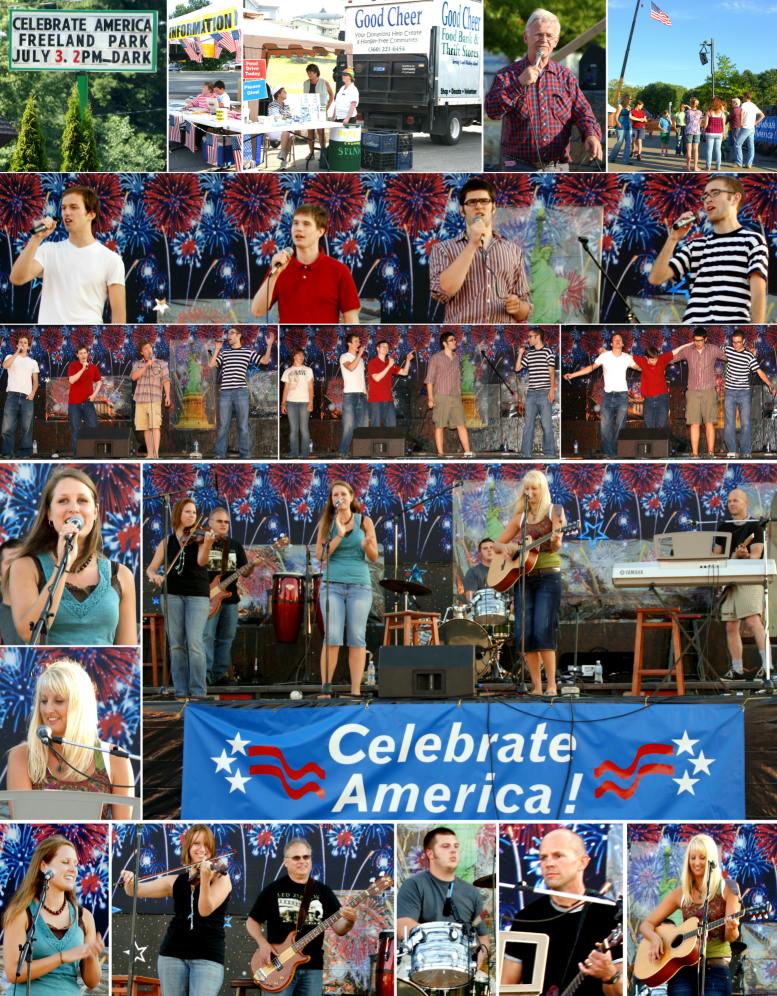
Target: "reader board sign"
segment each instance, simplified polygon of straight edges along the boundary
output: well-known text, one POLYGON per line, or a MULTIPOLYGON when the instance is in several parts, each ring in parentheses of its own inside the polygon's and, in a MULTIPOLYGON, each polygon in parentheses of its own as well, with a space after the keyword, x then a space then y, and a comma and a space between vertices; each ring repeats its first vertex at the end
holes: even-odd
POLYGON ((225 9, 204 15, 198 11, 194 11, 182 21, 170 25, 168 29, 168 38, 170 42, 222 32, 230 32, 239 28, 237 8, 225 8, 225 9))
POLYGON ((157 68, 157 11, 102 11, 27 9, 12 8, 9 13, 9 71, 127 72, 155 72, 157 68))

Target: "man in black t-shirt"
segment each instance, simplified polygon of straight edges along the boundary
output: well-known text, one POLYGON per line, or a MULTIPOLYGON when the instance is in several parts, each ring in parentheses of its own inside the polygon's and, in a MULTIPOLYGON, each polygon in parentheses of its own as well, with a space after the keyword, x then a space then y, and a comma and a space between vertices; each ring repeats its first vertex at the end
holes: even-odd
MULTIPOLYGON (((231 651, 238 624, 238 606, 240 599, 237 579, 227 587, 228 594, 215 614, 207 621, 203 635, 207 664, 207 680, 209 685, 220 683, 227 674, 231 658, 231 651)), ((237 541, 229 537, 229 513, 225 507, 216 507, 210 514, 209 527, 217 537, 210 551, 208 566, 209 585, 221 574, 222 580, 249 563, 244 547, 237 541)), ((253 563, 243 576, 247 576, 256 568, 253 563)))
MULTIPOLYGON (((542 896, 531 903, 515 917, 510 927, 511 931, 548 934, 549 942, 542 992, 561 992, 579 972, 587 977, 576 991, 576 996, 623 996, 621 946, 612 951, 599 951, 594 944, 604 941, 616 926, 615 907, 560 897, 542 896)), ((540 865, 546 889, 580 895, 585 893, 584 872, 589 860, 582 837, 570 830, 563 828, 548 832, 540 843, 540 865)), ((506 945, 501 974, 501 985, 512 985, 531 981, 535 947, 529 943, 511 942, 506 945)))
MULTIPOLYGON (((287 937, 295 929, 303 897, 312 869, 312 853, 309 844, 303 838, 291 838, 284 848, 284 865, 287 873, 275 880, 260 893, 252 908, 246 923, 246 930, 256 942, 265 964, 270 965, 273 951, 270 945, 282 950, 287 937)), ((313 888, 304 922, 300 929, 297 940, 339 910, 341 915, 331 928, 341 937, 350 931, 356 920, 356 908, 341 906, 333 891, 322 882, 313 879, 313 888)), ((324 936, 323 931, 304 948, 304 953, 311 959, 297 970, 290 984, 274 996, 321 996, 323 985, 323 950, 324 936)))

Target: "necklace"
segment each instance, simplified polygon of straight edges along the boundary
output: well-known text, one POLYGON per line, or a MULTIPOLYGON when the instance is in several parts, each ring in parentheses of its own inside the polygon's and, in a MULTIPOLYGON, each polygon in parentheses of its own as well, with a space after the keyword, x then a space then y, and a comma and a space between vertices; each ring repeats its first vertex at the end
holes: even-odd
POLYGON ((354 516, 353 512, 352 512, 349 519, 343 523, 341 519, 341 524, 344 526, 348 526, 354 520, 354 516))
POLYGON ((79 574, 85 570, 93 560, 93 555, 90 555, 82 565, 76 569, 70 571, 69 574, 79 574))
POLYGON ((66 905, 67 899, 66 893, 63 897, 61 905, 56 910, 51 908, 44 903, 42 903, 44 909, 48 912, 53 916, 57 916, 61 914, 64 909, 66 905))

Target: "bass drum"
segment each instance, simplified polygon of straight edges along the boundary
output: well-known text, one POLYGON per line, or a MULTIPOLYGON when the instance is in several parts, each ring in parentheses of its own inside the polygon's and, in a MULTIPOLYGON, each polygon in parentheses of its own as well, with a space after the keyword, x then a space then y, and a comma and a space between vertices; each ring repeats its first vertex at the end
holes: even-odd
POLYGON ((439 638, 443 645, 454 645, 474 646, 476 650, 475 671, 478 678, 482 677, 489 669, 490 664, 489 653, 492 648, 492 641, 486 629, 477 623, 467 619, 452 619, 439 626, 439 638))

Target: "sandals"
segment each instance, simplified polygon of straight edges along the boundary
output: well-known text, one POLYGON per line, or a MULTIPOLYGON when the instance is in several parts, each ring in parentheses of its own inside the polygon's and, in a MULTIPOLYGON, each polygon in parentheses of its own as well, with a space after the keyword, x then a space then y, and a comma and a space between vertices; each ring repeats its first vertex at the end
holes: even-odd
POLYGON ((332 687, 331 683, 324 682, 321 686, 321 693, 318 694, 317 699, 332 699, 332 687))

